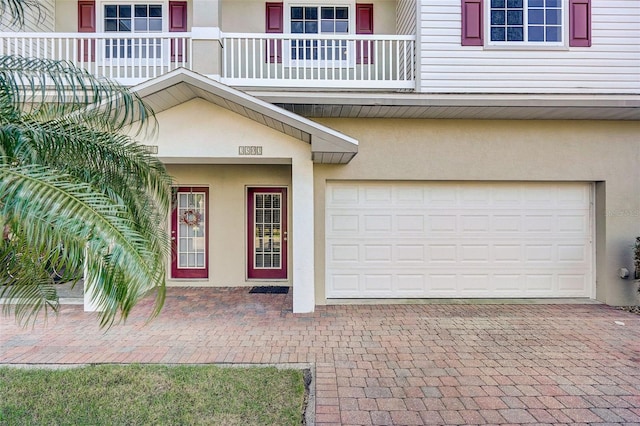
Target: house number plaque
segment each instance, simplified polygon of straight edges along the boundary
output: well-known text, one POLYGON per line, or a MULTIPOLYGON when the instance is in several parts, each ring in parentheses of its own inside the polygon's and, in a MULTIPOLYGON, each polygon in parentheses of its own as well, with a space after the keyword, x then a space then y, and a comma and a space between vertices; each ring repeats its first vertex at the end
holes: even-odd
POLYGON ((262 146, 239 146, 239 155, 262 155, 262 146))

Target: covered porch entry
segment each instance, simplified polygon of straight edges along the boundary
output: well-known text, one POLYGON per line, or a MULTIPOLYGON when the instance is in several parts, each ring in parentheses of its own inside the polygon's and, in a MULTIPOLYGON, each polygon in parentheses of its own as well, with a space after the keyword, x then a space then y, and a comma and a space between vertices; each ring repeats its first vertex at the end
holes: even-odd
POLYGON ((314 196, 313 179, 314 163, 347 164, 357 153, 357 140, 190 71, 180 69, 133 88, 155 110, 159 126, 158 136, 141 141, 150 147, 166 165, 175 180, 174 206, 168 226, 174 247, 167 269, 168 286, 230 286, 287 285, 293 289, 293 313, 311 312, 315 309, 314 288, 314 196))

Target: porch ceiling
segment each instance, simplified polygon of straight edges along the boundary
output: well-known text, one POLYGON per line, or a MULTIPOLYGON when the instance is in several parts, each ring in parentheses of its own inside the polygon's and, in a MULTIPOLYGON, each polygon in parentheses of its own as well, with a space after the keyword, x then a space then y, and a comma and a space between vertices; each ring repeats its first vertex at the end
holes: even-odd
POLYGON ((157 113, 168 109, 193 99, 200 98, 252 120, 311 145, 312 160, 316 163, 346 164, 356 155, 358 148, 358 141, 341 133, 291 112, 188 70, 181 68, 157 78, 131 88, 157 113))
POLYGON ((511 95, 469 94, 465 95, 445 94, 381 93, 346 93, 290 92, 275 92, 255 91, 250 93, 259 98, 305 117, 384 118, 462 119, 484 119, 501 120, 505 119, 528 120, 640 120, 640 95, 535 95, 531 94, 511 95))

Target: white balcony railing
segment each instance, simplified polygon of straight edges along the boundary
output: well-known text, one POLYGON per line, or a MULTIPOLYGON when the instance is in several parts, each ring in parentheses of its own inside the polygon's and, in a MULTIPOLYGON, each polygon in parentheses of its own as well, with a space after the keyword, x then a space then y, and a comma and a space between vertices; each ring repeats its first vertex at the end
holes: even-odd
POLYGON ((192 56, 198 55, 197 65, 208 70, 218 70, 212 76, 231 86, 253 87, 375 89, 415 89, 415 37, 410 35, 318 35, 225 33, 215 32, 211 36, 194 38, 192 33, 163 33, 125 34, 103 33, 0 33, 0 55, 16 55, 69 61, 95 75, 107 77, 126 85, 132 85, 158 76, 180 67, 201 71, 193 68, 192 56), (199 42, 194 53, 194 41, 199 42))
POLYGON ((225 33, 223 37, 223 54, 222 81, 233 86, 259 86, 317 88, 410 89, 415 88, 415 37, 410 35, 355 35, 257 34, 225 33))
POLYGON ((191 39, 189 33, 118 34, 98 33, 0 33, 0 55, 15 55, 69 61, 95 75, 111 78, 125 85, 132 85, 155 77, 180 67, 191 68, 191 39))

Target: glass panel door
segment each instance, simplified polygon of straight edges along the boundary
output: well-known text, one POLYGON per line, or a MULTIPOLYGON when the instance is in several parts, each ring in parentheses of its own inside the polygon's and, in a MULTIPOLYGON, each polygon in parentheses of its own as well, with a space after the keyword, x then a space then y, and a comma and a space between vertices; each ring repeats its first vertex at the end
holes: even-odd
POLYGON ((172 278, 208 278, 208 211, 207 207, 208 197, 208 188, 198 187, 179 187, 175 194, 174 207, 172 213, 172 227, 171 231, 172 247, 172 278))
POLYGON ((286 216, 286 188, 248 188, 248 234, 249 238, 248 245, 248 277, 259 279, 287 279, 287 239, 286 216))

